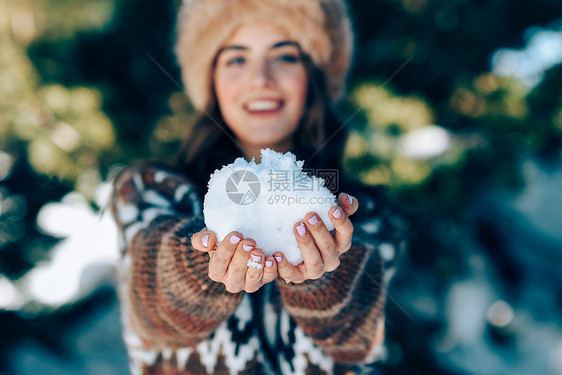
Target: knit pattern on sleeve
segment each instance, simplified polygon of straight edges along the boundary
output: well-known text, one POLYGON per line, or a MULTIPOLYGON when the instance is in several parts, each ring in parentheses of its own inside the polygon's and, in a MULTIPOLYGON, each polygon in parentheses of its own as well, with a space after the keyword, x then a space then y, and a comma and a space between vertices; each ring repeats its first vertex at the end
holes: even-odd
POLYGON ((148 348, 170 348, 194 345, 209 337, 224 320, 233 314, 242 296, 227 292, 222 284, 214 282, 208 278, 208 255, 193 249, 190 244, 191 236, 204 227, 201 211, 201 204, 195 189, 183 176, 148 163, 125 170, 116 181, 111 209, 118 226, 122 253, 120 295, 124 317, 131 333, 135 333, 141 341, 137 346, 148 348))

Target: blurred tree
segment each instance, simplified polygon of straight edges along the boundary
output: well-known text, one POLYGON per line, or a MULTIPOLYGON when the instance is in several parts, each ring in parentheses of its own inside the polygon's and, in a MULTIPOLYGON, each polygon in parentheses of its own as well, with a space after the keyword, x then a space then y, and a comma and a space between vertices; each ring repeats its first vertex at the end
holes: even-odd
MULTIPOLYGON (((172 154, 174 150, 158 149, 150 140, 158 119, 168 112, 170 105, 176 109, 178 100, 169 97, 180 88, 167 75, 178 81, 179 71, 174 62, 172 50, 175 15, 170 1, 156 2, 147 0, 135 1, 122 0, 108 3, 114 4, 114 12, 105 27, 94 30, 78 30, 71 34, 54 39, 47 36, 36 39, 27 51, 42 75, 43 82, 55 82, 69 86, 84 85, 97 87, 103 94, 103 110, 113 121, 119 147, 104 155, 103 166, 105 170, 117 161, 130 162, 132 158, 143 158, 156 153, 172 154)), ((170 127, 162 126, 159 134, 167 140, 171 136, 164 134, 170 127)), ((181 135, 174 127, 173 131, 176 141, 181 135)), ((98 2, 90 1, 80 1, 85 4, 98 2)))
MULTIPOLYGON (((413 114, 405 102, 398 105, 409 120, 394 119, 396 133, 388 135, 397 141, 404 132, 407 121, 413 121, 411 114, 426 125, 437 124, 466 140, 456 145, 455 157, 444 164, 457 163, 457 168, 443 168, 443 163, 434 163, 428 168, 415 163, 420 185, 414 192, 407 180, 390 181, 391 173, 385 179, 380 176, 381 170, 393 168, 383 163, 379 168, 379 178, 373 182, 391 183, 397 195, 415 205, 422 204, 430 195, 427 187, 447 186, 448 193, 434 194, 443 197, 443 201, 432 202, 454 208, 466 192, 467 184, 455 184, 455 180, 482 182, 486 178, 497 178, 514 186, 521 183, 518 173, 518 154, 530 152, 543 152, 559 148, 561 139, 551 115, 557 112, 560 104, 554 102, 560 81, 550 79, 549 101, 540 107, 528 105, 528 89, 514 79, 498 77, 491 73, 491 56, 496 49, 507 47, 524 47, 524 32, 532 25, 547 28, 562 16, 562 3, 549 1, 509 1, 473 2, 465 1, 389 0, 373 2, 351 1, 358 37, 358 47, 352 86, 362 85, 365 80, 393 77, 385 88, 369 97, 359 91, 355 91, 355 108, 361 109, 372 126, 380 130, 380 113, 401 112, 391 108, 385 92, 390 88, 395 103, 406 95, 416 95, 425 103, 423 111, 433 113, 431 118, 413 114), (460 176, 472 170, 479 170, 476 176, 460 176), (538 123, 537 118, 549 119, 538 123), (436 172, 431 179, 429 171, 436 172)), ((349 160, 350 169, 368 173, 363 167, 365 160, 349 160)), ((533 88, 532 97, 545 95, 543 85, 533 88)), ((379 143, 386 143, 372 132, 363 136, 379 143)), ((380 160, 380 147, 376 152, 367 153, 367 157, 380 160)), ((406 168, 407 162, 403 162, 394 168, 406 168)), ((406 173, 411 177, 417 173, 406 173)))

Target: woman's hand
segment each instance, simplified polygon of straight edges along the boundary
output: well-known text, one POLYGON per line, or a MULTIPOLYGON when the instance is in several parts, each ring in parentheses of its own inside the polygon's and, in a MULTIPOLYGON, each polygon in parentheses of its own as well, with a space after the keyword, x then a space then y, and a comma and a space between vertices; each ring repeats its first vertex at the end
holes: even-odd
POLYGON ((304 221, 294 225, 294 233, 305 261, 295 266, 291 265, 286 259, 281 252, 277 252, 273 255, 278 263, 277 267, 279 276, 287 282, 301 283, 309 279, 318 279, 326 272, 331 272, 338 268, 340 262, 339 257, 350 249, 354 227, 348 217, 357 211, 359 205, 357 199, 340 192, 338 199, 339 206, 332 207, 329 212, 330 219, 334 225, 335 231, 334 236, 330 233, 318 215, 313 212, 307 214, 304 221))
POLYGON ((244 239, 243 235, 238 232, 232 232, 228 234, 218 246, 216 246, 216 237, 214 233, 210 231, 203 230, 193 235, 191 239, 192 246, 199 251, 209 253, 210 258, 208 276, 214 281, 223 283, 228 291, 232 293, 237 293, 243 290, 249 293, 257 291, 260 287, 273 280, 278 276, 276 263, 271 256, 266 257, 261 249, 256 248, 256 244, 254 240, 248 238, 244 239))

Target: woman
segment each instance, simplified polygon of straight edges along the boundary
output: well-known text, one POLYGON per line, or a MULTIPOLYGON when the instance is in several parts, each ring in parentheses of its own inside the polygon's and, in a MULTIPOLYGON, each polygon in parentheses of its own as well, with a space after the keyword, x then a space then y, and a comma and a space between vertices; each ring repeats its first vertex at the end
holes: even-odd
POLYGON ((112 211, 119 228, 122 257, 122 277, 120 289, 125 339, 129 352, 133 374, 255 374, 364 373, 383 355, 385 290, 394 256, 401 242, 396 222, 379 189, 366 188, 339 175, 339 186, 351 195, 340 193, 337 205, 328 212, 336 230, 331 234, 314 212, 308 213, 293 229, 305 261, 295 267, 287 262, 280 251, 267 258, 254 240, 234 231, 218 244, 214 233, 204 229, 201 204, 210 173, 240 156, 259 159, 259 149, 268 147, 280 152, 291 151, 309 168, 338 170, 343 140, 341 124, 331 108, 341 95, 351 56, 351 32, 345 4, 340 0, 186 0, 179 16, 177 53, 187 91, 201 115, 191 129, 174 168, 147 163, 126 169, 115 182, 112 211), (248 258, 261 267, 248 267, 248 258))

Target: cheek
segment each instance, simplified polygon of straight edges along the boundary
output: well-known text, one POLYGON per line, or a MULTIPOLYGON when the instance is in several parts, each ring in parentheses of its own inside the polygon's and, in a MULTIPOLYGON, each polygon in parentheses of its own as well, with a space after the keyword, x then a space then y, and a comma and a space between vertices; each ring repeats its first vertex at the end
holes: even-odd
POLYGON ((287 87, 287 91, 290 91, 291 95, 294 99, 295 106, 301 110, 305 107, 306 103, 307 96, 308 90, 308 80, 306 75, 303 71, 303 73, 292 77, 292 80, 285 80, 287 87))
POLYGON ((214 82, 215 91, 220 108, 225 108, 229 106, 238 95, 238 85, 235 78, 226 75, 216 74, 214 82))

